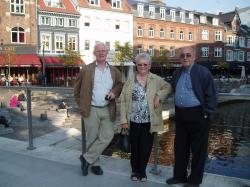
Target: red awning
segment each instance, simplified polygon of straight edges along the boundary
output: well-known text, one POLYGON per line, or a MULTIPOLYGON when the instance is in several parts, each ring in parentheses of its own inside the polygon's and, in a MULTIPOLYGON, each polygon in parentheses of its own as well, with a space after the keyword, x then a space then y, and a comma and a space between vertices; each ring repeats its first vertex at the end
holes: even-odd
POLYGON ((41 63, 39 57, 35 54, 17 54, 9 57, 9 56, 4 54, 0 54, 0 66, 8 66, 9 62, 8 61, 10 60, 11 67, 16 67, 35 66, 40 67, 41 65, 41 63))
MULTIPOLYGON (((61 67, 65 66, 64 62, 58 57, 46 56, 44 58, 45 66, 50 67, 61 67)), ((73 65, 76 66, 80 66, 85 63, 81 60, 79 60, 73 65)), ((41 62, 43 62, 43 57, 39 57, 41 58, 41 62)))

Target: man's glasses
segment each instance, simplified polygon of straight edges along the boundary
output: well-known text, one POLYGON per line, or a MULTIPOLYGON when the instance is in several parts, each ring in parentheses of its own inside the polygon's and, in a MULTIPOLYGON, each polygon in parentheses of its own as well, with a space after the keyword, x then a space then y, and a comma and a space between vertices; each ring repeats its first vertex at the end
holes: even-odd
POLYGON ((98 53, 104 53, 108 51, 106 50, 98 50, 94 52, 98 53))
POLYGON ((147 64, 137 64, 137 66, 142 67, 147 67, 149 65, 147 64))
POLYGON ((189 53, 184 53, 180 55, 180 58, 186 58, 184 57, 190 58, 192 55, 189 53))

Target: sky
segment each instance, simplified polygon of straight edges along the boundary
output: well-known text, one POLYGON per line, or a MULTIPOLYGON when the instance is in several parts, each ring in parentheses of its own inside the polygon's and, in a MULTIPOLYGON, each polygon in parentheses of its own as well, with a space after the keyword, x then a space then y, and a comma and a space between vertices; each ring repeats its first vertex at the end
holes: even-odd
POLYGON ((250 0, 165 0, 165 2, 167 5, 168 6, 176 7, 180 7, 187 10, 196 10, 200 12, 206 12, 218 14, 220 12, 229 12, 234 10, 237 5, 239 8, 250 7, 250 0))

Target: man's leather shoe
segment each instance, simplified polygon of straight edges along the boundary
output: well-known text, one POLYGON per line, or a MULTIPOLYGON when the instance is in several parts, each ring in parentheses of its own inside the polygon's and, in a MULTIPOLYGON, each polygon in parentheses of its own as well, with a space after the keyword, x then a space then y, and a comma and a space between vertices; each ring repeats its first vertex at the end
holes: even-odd
POLYGON ((82 155, 79 157, 79 158, 81 162, 81 168, 83 176, 89 175, 88 174, 88 168, 89 164, 82 155))
POLYGON ((196 184, 188 183, 183 186, 185 187, 199 187, 199 184, 196 184))
POLYGON ((95 175, 103 175, 103 171, 100 166, 93 166, 92 165, 91 170, 95 175))
POLYGON ((186 183, 188 181, 184 180, 179 180, 172 177, 172 178, 167 179, 166 182, 166 183, 171 185, 176 184, 186 183))

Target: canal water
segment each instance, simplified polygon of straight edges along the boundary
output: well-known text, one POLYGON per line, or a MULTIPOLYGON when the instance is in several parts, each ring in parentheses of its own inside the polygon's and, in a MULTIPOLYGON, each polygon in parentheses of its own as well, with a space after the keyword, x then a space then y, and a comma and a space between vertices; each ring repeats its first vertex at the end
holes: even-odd
MULTIPOLYGON (((209 137, 208 156, 205 168, 206 172, 241 178, 250 179, 250 101, 232 101, 232 102, 221 104, 218 108, 216 116, 212 124, 209 137)), ((165 122, 166 127, 170 130, 159 135, 159 164, 169 166, 173 166, 174 160, 174 156, 173 152, 174 146, 174 120, 170 120, 165 122)), ((114 142, 104 153, 105 154, 110 156, 124 158, 129 159, 129 154, 122 152, 118 149, 114 142)), ((153 162, 153 153, 152 151, 150 162, 153 162)))

